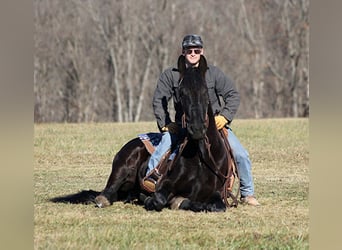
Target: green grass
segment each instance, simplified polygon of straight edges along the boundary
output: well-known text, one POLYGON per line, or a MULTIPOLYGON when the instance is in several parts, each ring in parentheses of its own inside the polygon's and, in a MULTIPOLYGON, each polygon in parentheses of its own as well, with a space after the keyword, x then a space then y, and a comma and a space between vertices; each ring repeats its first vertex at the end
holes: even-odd
POLYGON ((100 209, 90 205, 57 204, 49 202, 48 199, 57 196, 77 192, 83 189, 102 190, 110 173, 112 159, 116 152, 130 139, 140 133, 157 130, 154 122, 119 124, 115 123, 101 124, 36 124, 34 140, 34 249, 41 249, 309 249, 309 204, 308 200, 309 188, 308 162, 309 158, 309 119, 263 119, 261 120, 236 120, 233 124, 233 130, 244 146, 248 149, 253 165, 252 169, 257 197, 262 206, 258 207, 239 206, 224 213, 197 213, 165 209, 161 212, 148 212, 142 207, 118 202, 108 208, 100 209))

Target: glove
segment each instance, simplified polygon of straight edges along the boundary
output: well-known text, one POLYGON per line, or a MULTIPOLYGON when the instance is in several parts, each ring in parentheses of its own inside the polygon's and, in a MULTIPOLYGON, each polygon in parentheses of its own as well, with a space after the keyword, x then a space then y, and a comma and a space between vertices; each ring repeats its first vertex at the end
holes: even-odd
POLYGON ((222 129, 228 122, 226 118, 225 117, 221 115, 217 115, 216 117, 215 115, 215 120, 216 126, 218 130, 222 129))
POLYGON ((161 130, 164 132, 169 132, 175 134, 177 134, 179 130, 179 129, 178 125, 174 122, 172 122, 162 128, 161 130))

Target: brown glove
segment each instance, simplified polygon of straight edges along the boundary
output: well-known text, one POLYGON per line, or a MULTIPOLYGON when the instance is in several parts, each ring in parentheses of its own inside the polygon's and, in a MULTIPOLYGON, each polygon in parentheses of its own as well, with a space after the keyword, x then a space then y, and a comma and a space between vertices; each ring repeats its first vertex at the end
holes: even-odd
POLYGON ((216 117, 215 115, 215 120, 216 126, 218 130, 222 129, 228 122, 226 118, 225 117, 221 115, 217 115, 216 117))
POLYGON ((164 132, 168 132, 167 131, 171 133, 176 134, 178 133, 179 129, 178 125, 174 122, 172 122, 162 128, 161 130, 164 132))

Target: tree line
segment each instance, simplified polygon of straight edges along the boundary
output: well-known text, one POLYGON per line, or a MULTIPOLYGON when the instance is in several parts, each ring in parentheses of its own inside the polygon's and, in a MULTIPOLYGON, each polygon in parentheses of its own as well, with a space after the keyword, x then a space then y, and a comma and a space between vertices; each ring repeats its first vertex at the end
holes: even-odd
POLYGON ((102 0, 98 1, 84 0, 56 1, 50 0, 34 0, 35 47, 34 66, 34 122, 116 122, 147 121, 154 120, 151 102, 154 89, 160 73, 169 66, 175 65, 181 50, 181 42, 184 35, 194 33, 201 35, 204 43, 205 55, 209 63, 216 65, 234 81, 241 96, 241 103, 236 118, 296 117, 305 117, 309 115, 309 74, 308 70, 309 40, 308 0, 236 0, 228 1, 222 0, 208 1, 204 0, 190 1, 175 0, 171 1, 145 0, 141 1, 129 0, 102 0))

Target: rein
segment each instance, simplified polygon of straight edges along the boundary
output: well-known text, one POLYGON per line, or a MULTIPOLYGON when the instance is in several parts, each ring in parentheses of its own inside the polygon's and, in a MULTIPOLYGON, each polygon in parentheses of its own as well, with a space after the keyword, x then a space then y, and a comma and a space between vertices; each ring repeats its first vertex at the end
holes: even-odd
POLYGON ((236 197, 238 197, 239 193, 239 186, 237 192, 235 196, 232 191, 234 183, 235 177, 239 178, 238 173, 236 167, 236 162, 231 150, 227 137, 228 137, 228 131, 226 128, 222 128, 224 129, 219 130, 219 132, 224 142, 224 145, 226 149, 227 154, 230 154, 231 158, 231 159, 228 163, 228 176, 224 185, 223 196, 225 197, 225 201, 228 207, 229 205, 227 198, 229 194, 233 201, 232 206, 237 207, 238 203, 238 201, 236 197), (230 181, 229 186, 227 186, 228 177, 230 181), (232 171, 232 174, 229 172, 232 171))
POLYGON ((180 157, 184 149, 188 142, 188 137, 185 137, 183 141, 180 145, 179 150, 176 156, 177 157, 174 157, 170 164, 168 166, 168 171, 170 171, 174 165, 175 161, 176 163, 177 161, 180 157))
MULTIPOLYGON (((182 116, 182 128, 186 128, 187 126, 186 117, 184 113, 182 116)), ((208 114, 206 114, 205 119, 205 125, 207 129, 209 126, 209 119, 208 114)))
MULTIPOLYGON (((212 164, 206 162, 203 156, 200 153, 200 156, 202 160, 209 169, 218 177, 222 180, 223 177, 223 189, 221 192, 221 197, 228 208, 232 206, 237 207, 238 203, 237 196, 234 196, 234 195, 230 189, 232 186, 234 179, 231 179, 232 177, 234 178, 234 172, 233 170, 233 175, 231 175, 231 169, 232 169, 231 165, 231 161, 228 160, 227 170, 227 175, 223 175, 218 169, 216 165, 210 149, 210 144, 208 140, 208 138, 206 135, 205 140, 205 145, 207 149, 209 154, 209 158, 212 164), (228 198, 232 198, 233 201, 231 205, 229 204, 228 199, 228 198), (228 182, 230 180, 232 181, 231 185, 227 188, 228 182)), ((225 144, 226 152, 228 155, 230 151, 226 151, 230 149, 228 149, 226 143, 225 144)))
MULTIPOLYGON (((202 160, 205 164, 208 167, 213 171, 215 175, 222 178, 223 176, 224 181, 224 183, 229 176, 229 172, 226 176, 221 173, 217 168, 212 154, 210 149, 211 145, 210 145, 208 137, 207 138, 207 134, 204 139, 205 145, 209 155, 209 158, 211 162, 211 164, 208 164, 205 160, 201 153, 200 155, 202 160)), ((183 114, 182 119, 182 128, 186 128, 187 127, 186 118, 185 114, 183 114)), ((209 126, 209 119, 208 114, 206 114, 205 123, 206 128, 210 127, 209 126)), ((187 140, 187 137, 186 138, 187 140)), ((226 148, 227 150, 227 147, 226 148)))

